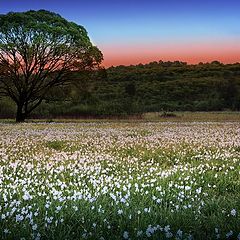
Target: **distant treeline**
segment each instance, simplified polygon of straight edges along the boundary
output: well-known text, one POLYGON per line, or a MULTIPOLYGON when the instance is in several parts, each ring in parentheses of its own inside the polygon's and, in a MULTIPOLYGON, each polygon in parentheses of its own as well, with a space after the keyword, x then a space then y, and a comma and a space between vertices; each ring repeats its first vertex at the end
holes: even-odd
MULTIPOLYGON (((32 113, 32 117, 44 118, 65 117, 95 116, 118 115, 137 114, 147 112, 170 111, 214 111, 231 110, 235 111, 240 110, 240 64, 223 64, 217 61, 209 63, 200 63, 196 65, 189 65, 183 62, 166 62, 160 61, 142 65, 120 66, 103 69, 93 72, 88 72, 74 73, 69 84, 53 89, 42 104, 32 113)), ((15 117, 15 112, 14 105, 7 97, 0 99, 0 117, 15 117)))

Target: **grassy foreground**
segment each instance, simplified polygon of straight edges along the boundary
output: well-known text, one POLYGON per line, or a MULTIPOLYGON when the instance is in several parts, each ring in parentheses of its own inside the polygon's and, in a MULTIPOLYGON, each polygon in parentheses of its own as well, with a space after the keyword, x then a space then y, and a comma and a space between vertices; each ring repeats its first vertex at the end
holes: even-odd
MULTIPOLYGON (((240 111, 230 111, 208 112, 183 112, 177 111, 179 112, 151 112, 135 115, 131 115, 109 116, 96 116, 95 118, 92 116, 81 116, 83 117, 76 116, 76 118, 71 117, 67 118, 64 116, 58 118, 48 119, 27 119, 26 122, 45 122, 50 123, 54 122, 67 123, 92 122, 100 122, 104 121, 113 122, 132 122, 133 120, 139 122, 153 121, 160 122, 240 122, 240 111)), ((0 119, 0 123, 15 123, 15 119, 0 119)))
POLYGON ((143 122, 90 121, 77 123, 52 123, 0 124, 0 239, 147 239, 240 239, 240 122, 222 121, 208 122, 200 121, 180 122, 143 122))

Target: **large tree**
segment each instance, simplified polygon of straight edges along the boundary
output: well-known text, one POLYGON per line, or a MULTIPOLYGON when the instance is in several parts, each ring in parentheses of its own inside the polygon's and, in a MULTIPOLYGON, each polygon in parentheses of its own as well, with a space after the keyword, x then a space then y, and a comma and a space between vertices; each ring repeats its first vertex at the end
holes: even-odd
POLYGON ((31 11, 16 13, 11 12, 5 15, 0 15, 0 94, 10 97, 17 105, 16 122, 23 122, 29 115, 44 99, 49 90, 54 87, 64 83, 69 79, 72 71, 79 71, 90 70, 98 67, 103 59, 102 54, 98 48, 93 46, 84 27, 68 21, 63 18, 59 15, 45 10, 31 11))

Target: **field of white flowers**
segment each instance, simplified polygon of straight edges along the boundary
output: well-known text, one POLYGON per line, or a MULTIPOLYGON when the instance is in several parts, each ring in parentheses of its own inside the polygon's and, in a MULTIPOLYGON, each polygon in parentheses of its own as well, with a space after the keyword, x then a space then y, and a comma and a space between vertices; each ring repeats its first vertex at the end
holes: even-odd
POLYGON ((234 122, 217 123, 205 122, 180 123, 140 122, 135 124, 130 122, 87 122, 83 123, 54 123, 0 124, 0 239, 97 239, 101 240, 128 239, 240 239, 240 123, 234 122))

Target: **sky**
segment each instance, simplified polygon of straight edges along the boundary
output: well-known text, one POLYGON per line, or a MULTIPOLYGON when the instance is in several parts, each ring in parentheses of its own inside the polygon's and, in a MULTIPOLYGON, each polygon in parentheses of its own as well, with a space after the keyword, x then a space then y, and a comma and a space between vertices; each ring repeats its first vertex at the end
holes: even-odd
POLYGON ((101 0, 0 0, 0 14, 4 14, 11 11, 16 12, 44 9, 58 13, 68 20, 84 26, 87 30, 91 40, 102 52, 104 56, 104 64, 106 67, 114 65, 129 65, 161 60, 166 61, 173 61, 178 60, 190 63, 209 62, 216 60, 226 63, 240 62, 240 0, 143 0, 110 0, 112 1, 101 0))

